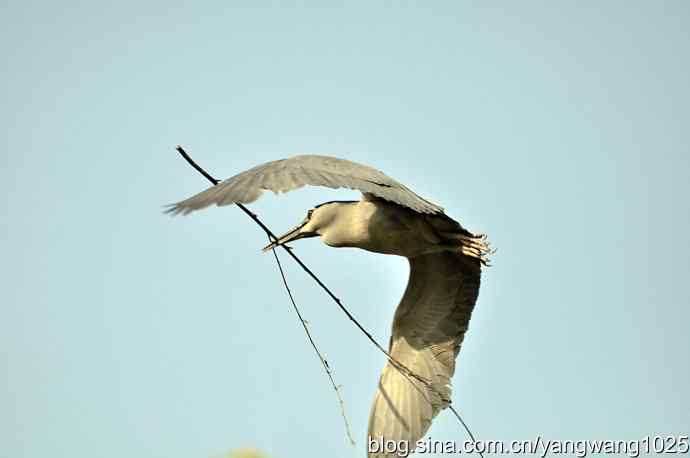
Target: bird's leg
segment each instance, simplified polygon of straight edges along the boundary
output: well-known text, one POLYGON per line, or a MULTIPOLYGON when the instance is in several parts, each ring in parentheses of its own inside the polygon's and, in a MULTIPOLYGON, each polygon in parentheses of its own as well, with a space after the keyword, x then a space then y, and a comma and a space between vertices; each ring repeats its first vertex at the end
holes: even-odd
POLYGON ((485 265, 489 263, 488 255, 494 254, 493 253, 487 240, 487 236, 483 234, 471 235, 460 234, 455 232, 451 233, 446 232, 441 235, 460 244, 454 248, 460 251, 461 254, 478 259, 485 265))

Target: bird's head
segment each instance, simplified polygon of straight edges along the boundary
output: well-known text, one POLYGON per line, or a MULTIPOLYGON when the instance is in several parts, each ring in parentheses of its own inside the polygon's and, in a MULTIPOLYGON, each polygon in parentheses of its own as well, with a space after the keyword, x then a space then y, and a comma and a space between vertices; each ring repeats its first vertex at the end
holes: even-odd
POLYGON ((281 236, 275 241, 263 248, 264 252, 286 243, 304 238, 322 236, 328 232, 339 220, 340 212, 344 206, 356 203, 356 201, 331 201, 316 206, 308 211, 306 218, 298 225, 295 228, 281 236))

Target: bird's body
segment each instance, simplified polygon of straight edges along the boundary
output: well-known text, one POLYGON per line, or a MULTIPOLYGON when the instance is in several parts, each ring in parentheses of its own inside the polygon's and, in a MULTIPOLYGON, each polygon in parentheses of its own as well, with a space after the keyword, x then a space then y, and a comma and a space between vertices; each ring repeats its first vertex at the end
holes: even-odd
POLYGON ((455 371, 455 360, 464 337, 479 290, 481 267, 489 250, 484 236, 474 235, 444 213, 442 208, 415 194, 403 185, 372 168, 340 159, 321 156, 298 156, 291 159, 270 162, 244 172, 171 207, 172 213, 186 213, 213 204, 223 205, 235 202, 247 203, 257 199, 264 188, 280 193, 308 184, 335 187, 349 187, 364 192, 361 201, 328 202, 311 209, 302 223, 270 245, 266 249, 302 238, 319 236, 325 244, 334 247, 354 247, 372 252, 407 257, 410 264, 410 276, 405 293, 395 313, 389 350, 391 357, 414 374, 414 377, 388 362, 383 370, 371 409, 368 432, 369 457, 397 456, 390 448, 377 450, 375 445, 397 443, 399 452, 412 451, 415 443, 426 433, 434 417, 451 402, 450 380, 455 371))

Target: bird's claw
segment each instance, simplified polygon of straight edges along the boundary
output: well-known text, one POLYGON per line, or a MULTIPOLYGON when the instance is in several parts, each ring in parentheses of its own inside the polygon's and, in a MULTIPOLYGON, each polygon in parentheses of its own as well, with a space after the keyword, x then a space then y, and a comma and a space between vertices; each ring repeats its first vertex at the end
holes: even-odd
POLYGON ((486 234, 477 234, 469 236, 463 235, 458 236, 458 239, 461 245, 460 248, 460 252, 464 255, 479 259, 482 264, 488 267, 489 263, 489 255, 495 254, 495 250, 491 250, 486 234))

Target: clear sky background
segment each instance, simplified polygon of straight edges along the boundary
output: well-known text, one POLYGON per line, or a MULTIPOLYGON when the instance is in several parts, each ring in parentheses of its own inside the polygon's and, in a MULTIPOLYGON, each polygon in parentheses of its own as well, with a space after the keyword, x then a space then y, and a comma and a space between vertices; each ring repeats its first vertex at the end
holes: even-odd
MULTIPOLYGON (((335 155, 375 166, 441 206, 470 230, 487 233, 498 252, 487 270, 454 379, 454 401, 479 439, 636 439, 655 434, 687 434, 690 427, 689 369, 690 179, 690 5, 685 1, 499 2, 7 2, 0 6, 3 92, 0 113, 2 125, 0 260, 0 455, 13 458, 72 457, 209 458, 237 448, 255 447, 277 458, 362 457, 369 408, 384 358, 307 277, 284 256, 290 284, 342 390, 359 447, 348 446, 336 399, 291 309, 271 255, 259 253, 266 240, 261 230, 235 207, 213 208, 181 219, 162 215, 162 206, 203 190, 208 183, 177 156, 173 146, 182 143, 211 174, 224 178, 266 161, 307 152, 335 155)), ((385 344, 407 277, 406 260, 347 249, 335 250, 311 239, 294 244, 298 254, 331 286, 373 335, 385 344)), ((314 203, 359 197, 349 190, 304 189, 284 196, 266 195, 252 207, 277 233, 291 228, 314 203)), ((449 412, 442 412, 429 431, 434 440, 463 440, 467 437, 449 412)))

